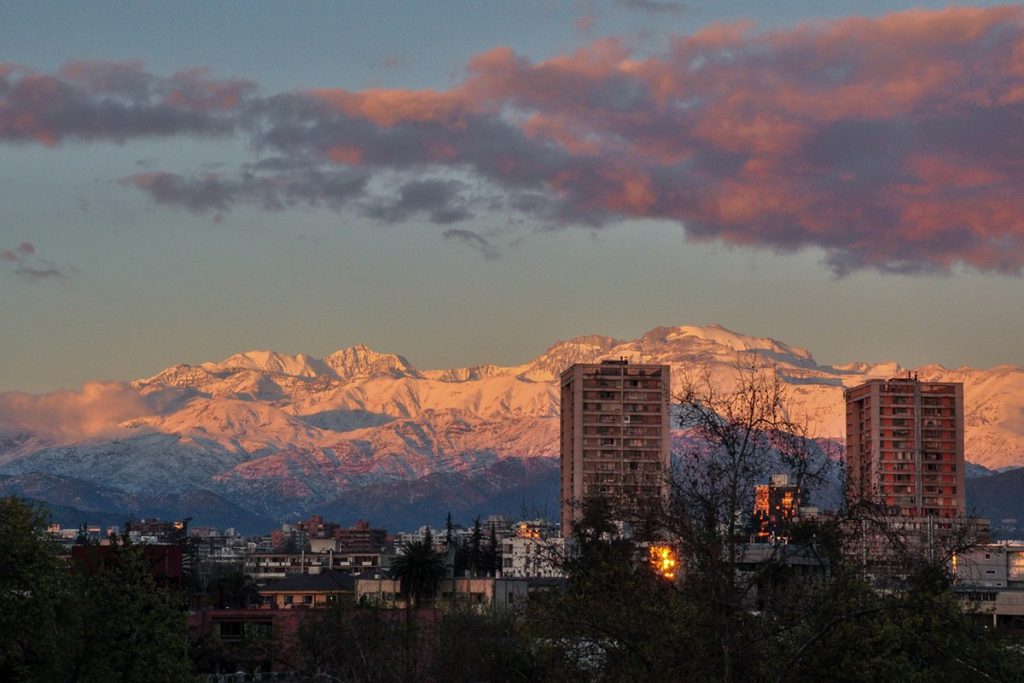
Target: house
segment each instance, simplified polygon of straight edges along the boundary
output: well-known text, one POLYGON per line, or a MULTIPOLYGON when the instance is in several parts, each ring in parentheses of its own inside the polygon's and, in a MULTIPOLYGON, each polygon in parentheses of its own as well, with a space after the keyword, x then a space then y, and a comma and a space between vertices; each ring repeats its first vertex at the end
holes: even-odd
POLYGON ((341 571, 327 570, 319 573, 309 574, 294 574, 282 579, 269 582, 259 589, 262 604, 277 609, 308 608, 355 602, 356 580, 354 576, 341 571))

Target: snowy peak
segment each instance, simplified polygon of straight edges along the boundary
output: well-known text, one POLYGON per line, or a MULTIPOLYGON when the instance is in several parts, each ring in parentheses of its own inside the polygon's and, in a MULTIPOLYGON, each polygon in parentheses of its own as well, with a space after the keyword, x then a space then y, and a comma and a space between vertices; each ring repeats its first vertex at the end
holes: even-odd
POLYGON ((401 377, 406 376, 417 376, 419 372, 403 357, 398 355, 379 353, 364 345, 360 344, 355 346, 339 350, 326 357, 323 362, 341 379, 346 380, 379 376, 401 377))
POLYGON ((420 372, 421 377, 438 381, 455 383, 477 381, 493 377, 509 375, 512 371, 508 368, 491 364, 439 370, 429 370, 420 372))
POLYGON ((236 354, 219 363, 204 363, 200 366, 206 370, 212 372, 241 369, 303 377, 315 377, 330 372, 323 362, 302 353, 293 356, 268 350, 256 350, 236 354))
POLYGON ((526 365, 523 374, 532 379, 555 379, 562 370, 574 363, 590 363, 602 360, 624 358, 636 363, 656 363, 691 362, 699 358, 729 363, 735 359, 738 353, 756 353, 769 361, 796 368, 817 369, 818 365, 809 351, 765 337, 753 337, 740 334, 716 324, 705 326, 656 327, 635 341, 623 341, 610 337, 598 335, 583 336, 555 343, 543 354, 526 365))
POLYGON ((206 362, 196 366, 180 364, 164 370, 152 377, 136 382, 137 386, 159 385, 184 387, 204 387, 218 383, 228 383, 232 393, 262 393, 254 390, 256 384, 267 384, 269 376, 277 376, 274 381, 292 384, 317 380, 312 386, 339 380, 346 382, 359 378, 382 376, 401 377, 419 374, 403 356, 379 353, 361 344, 334 352, 322 360, 302 353, 293 356, 269 350, 256 350, 235 354, 220 362, 206 362), (240 383, 249 383, 255 386, 234 386, 240 383))
POLYGON ((727 353, 740 352, 756 352, 772 359, 784 361, 804 367, 817 365, 811 353, 804 348, 792 346, 767 337, 755 337, 739 334, 717 324, 704 326, 682 326, 671 328, 656 328, 643 336, 641 341, 649 343, 657 341, 667 345, 690 346, 701 346, 718 349, 727 353))
POLYGON ((856 362, 838 365, 833 366, 833 369, 841 373, 856 375, 862 375, 869 378, 890 378, 902 375, 907 371, 899 364, 890 360, 890 362, 874 363, 856 362))
POLYGON ((575 363, 589 363, 596 362, 606 356, 614 348, 623 343, 611 337, 599 335, 586 335, 555 343, 544 353, 528 363, 523 369, 523 375, 534 380, 555 379, 566 368, 575 363))
POLYGON ((168 368, 148 378, 135 381, 133 385, 137 388, 141 389, 152 386, 158 387, 167 386, 185 389, 200 387, 216 380, 215 376, 210 372, 202 367, 198 367, 185 364, 179 364, 168 368))

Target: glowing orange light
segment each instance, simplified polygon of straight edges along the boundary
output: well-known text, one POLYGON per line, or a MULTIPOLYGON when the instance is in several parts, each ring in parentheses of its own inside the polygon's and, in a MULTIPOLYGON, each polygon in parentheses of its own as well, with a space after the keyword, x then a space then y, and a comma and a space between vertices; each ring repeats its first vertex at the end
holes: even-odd
POLYGON ((673 549, 669 546, 650 546, 649 551, 651 564, 659 575, 668 580, 674 580, 676 576, 677 561, 673 549))
POLYGON ((532 526, 526 523, 521 522, 518 526, 517 531, 517 536, 521 538, 539 538, 542 536, 539 528, 532 526))

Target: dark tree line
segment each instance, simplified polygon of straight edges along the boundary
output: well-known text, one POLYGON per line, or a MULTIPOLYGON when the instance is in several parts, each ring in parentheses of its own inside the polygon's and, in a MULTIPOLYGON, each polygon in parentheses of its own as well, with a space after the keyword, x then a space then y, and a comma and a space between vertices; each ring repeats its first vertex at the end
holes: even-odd
POLYGON ((468 576, 475 577, 495 576, 502 567, 501 547, 494 524, 490 525, 487 538, 485 540, 483 526, 479 516, 475 517, 469 538, 461 541, 455 538, 450 512, 446 519, 445 538, 445 547, 452 555, 452 570, 455 577, 468 576))
POLYGON ((48 541, 41 534, 47 520, 41 511, 15 498, 0 499, 0 681, 91 682, 128 681, 156 682, 192 680, 185 628, 185 605, 183 595, 157 586, 140 547, 125 543, 112 546, 101 567, 81 568, 71 572, 60 564, 48 541))

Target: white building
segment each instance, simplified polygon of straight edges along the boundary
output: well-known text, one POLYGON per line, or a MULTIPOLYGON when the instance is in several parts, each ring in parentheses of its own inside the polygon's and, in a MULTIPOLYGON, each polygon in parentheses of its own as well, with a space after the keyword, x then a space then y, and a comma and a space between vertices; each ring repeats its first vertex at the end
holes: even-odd
POLYGON ((980 615, 994 627, 1017 630, 1024 629, 1024 542, 1014 541, 1002 543, 981 545, 953 557, 952 564, 955 589, 966 609, 980 615))
POLYGON ((563 567, 565 559, 565 538, 545 538, 517 536, 503 540, 502 557, 502 573, 503 577, 528 578, 556 578, 564 576, 563 567))

